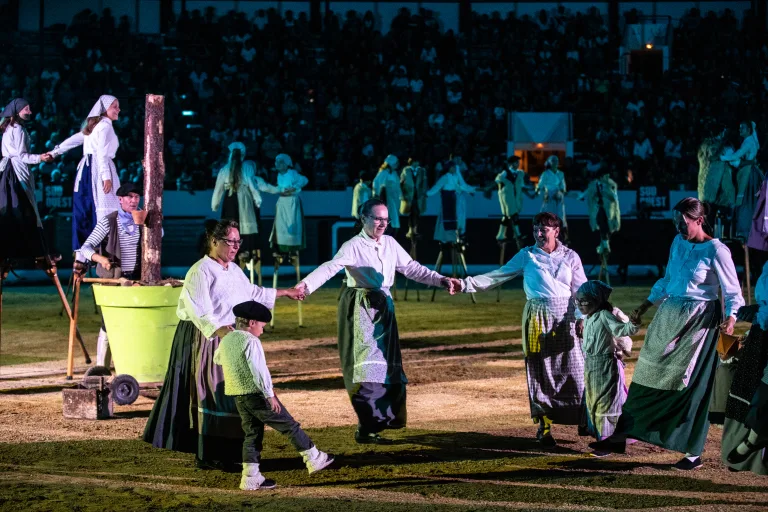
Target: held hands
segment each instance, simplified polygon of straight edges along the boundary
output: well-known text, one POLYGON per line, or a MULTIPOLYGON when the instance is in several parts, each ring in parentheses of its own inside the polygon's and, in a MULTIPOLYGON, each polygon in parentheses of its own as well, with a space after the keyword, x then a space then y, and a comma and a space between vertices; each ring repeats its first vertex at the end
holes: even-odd
POLYGON ((277 395, 275 395, 266 399, 269 404, 271 409, 274 413, 278 414, 280 413, 282 409, 279 401, 277 397, 277 395))
POLYGON ((649 308, 651 304, 647 301, 642 304, 629 315, 630 322, 635 325, 640 325, 642 321, 642 316, 646 313, 649 308))
POLYGON ((732 335, 733 333, 736 320, 733 316, 729 316, 720 326, 721 331, 728 335, 732 335))
POLYGON ((302 301, 306 298, 306 288, 304 283, 299 283, 293 288, 289 288, 284 290, 287 297, 293 300, 297 300, 302 301))
POLYGON ((49 163, 53 161, 54 161, 54 156, 49 153, 43 153, 45 154, 41 154, 40 157, 43 162, 49 163))
POLYGON ((446 277, 441 280, 441 285, 448 291, 450 295, 453 295, 461 292, 462 288, 462 283, 460 279, 454 278, 450 278, 446 277))

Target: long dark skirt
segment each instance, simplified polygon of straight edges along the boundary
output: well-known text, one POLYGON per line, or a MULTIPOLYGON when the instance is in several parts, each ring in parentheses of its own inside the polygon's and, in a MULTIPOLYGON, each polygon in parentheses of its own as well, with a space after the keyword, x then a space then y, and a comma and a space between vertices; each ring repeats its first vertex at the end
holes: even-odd
POLYGON ((716 347, 721 317, 719 300, 707 302, 673 297, 666 300, 660 307, 650 325, 635 370, 617 430, 633 438, 671 450, 698 455, 702 453, 709 426, 708 413, 715 372, 718 365, 716 347))
MULTIPOLYGON (((741 200, 741 204, 735 207, 733 219, 735 235, 736 237, 744 240, 748 240, 752 225, 752 221, 762 183, 764 178, 761 170, 755 163, 744 163, 739 170, 737 174, 748 173, 744 186, 744 190, 738 190, 737 194, 744 197, 741 200)), ((743 181, 739 178, 739 182, 743 181)))
POLYGON ((357 288, 346 288, 341 295, 338 311, 338 344, 344 382, 354 409, 358 417, 360 429, 367 433, 375 433, 387 429, 397 429, 405 427, 407 419, 406 398, 406 386, 407 380, 403 371, 397 324, 392 299, 380 290, 365 290, 357 288))
POLYGON ((77 188, 73 193, 72 237, 72 245, 73 251, 79 250, 96 226, 97 220, 95 202, 93 195, 92 184, 92 155, 87 155, 83 167, 79 184, 77 188))
MULTIPOLYGON (((755 427, 757 432, 766 435, 768 428, 768 386, 761 382, 764 369, 768 363, 768 332, 762 330, 757 324, 753 324, 743 346, 736 356, 738 363, 726 404, 721 450, 723 463, 728 464, 727 455, 748 435, 750 428, 755 427)), ((751 471, 757 474, 768 475, 768 454, 761 451, 754 454, 741 464, 731 465, 735 470, 751 471)))
POLYGON ((46 255, 47 249, 42 229, 38 225, 38 216, 36 207, 31 203, 22 183, 18 179, 10 161, 6 160, 5 169, 0 169, 0 260, 8 258, 33 258, 46 255))
POLYGON ((234 399, 224 394, 224 381, 222 367, 213 363, 213 354, 219 343, 219 338, 208 339, 189 321, 180 321, 174 337, 167 373, 159 397, 152 410, 145 428, 143 439, 156 447, 195 454, 205 461, 240 462, 244 435, 234 399))

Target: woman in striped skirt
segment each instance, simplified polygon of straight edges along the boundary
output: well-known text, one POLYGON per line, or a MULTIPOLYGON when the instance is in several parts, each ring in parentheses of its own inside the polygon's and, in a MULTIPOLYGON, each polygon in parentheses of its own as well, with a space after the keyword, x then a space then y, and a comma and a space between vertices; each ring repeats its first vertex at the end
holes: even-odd
POLYGON ((536 245, 524 248, 500 269, 478 276, 465 278, 462 291, 470 293, 492 289, 520 275, 524 277, 524 289, 527 299, 523 314, 522 335, 522 347, 525 358, 531 416, 538 425, 537 438, 544 447, 552 447, 557 444, 551 433, 551 424, 582 425, 585 419, 583 411, 584 379, 584 357, 581 346, 577 339, 577 330, 581 329, 583 316, 576 308, 575 295, 581 285, 587 281, 580 258, 576 252, 563 245, 558 239, 562 225, 559 217, 550 212, 541 212, 534 217, 533 228, 536 245))

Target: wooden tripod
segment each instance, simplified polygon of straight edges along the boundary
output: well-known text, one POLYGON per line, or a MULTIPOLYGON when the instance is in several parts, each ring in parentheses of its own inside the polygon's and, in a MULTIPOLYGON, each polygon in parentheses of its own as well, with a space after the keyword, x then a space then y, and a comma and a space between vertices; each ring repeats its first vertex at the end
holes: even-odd
MULTIPOLYGON (((70 307, 57 273, 57 260, 47 256, 46 257, 37 259, 36 262, 37 267, 45 272, 49 277, 56 288, 63 307, 71 321, 73 317, 70 307)), ((11 269, 11 265, 9 260, 5 260, 0 265, 0 347, 2 339, 2 310, 3 284, 11 269)), ((83 353, 86 364, 91 364, 91 359, 79 331, 76 327, 72 335, 72 347, 76 336, 83 353)), ((71 380, 71 375, 68 373, 68 380, 71 380)))
MULTIPOLYGON (((444 258, 444 253, 446 246, 450 246, 452 271, 452 277, 456 278, 460 276, 460 270, 463 274, 463 278, 468 276, 468 272, 464 250, 465 246, 464 243, 458 242, 454 242, 452 243, 441 243, 441 249, 437 259, 435 271, 440 274, 444 258)), ((436 293, 437 289, 433 289, 431 300, 431 302, 435 302, 436 293)), ((474 293, 470 293, 472 303, 477 303, 476 298, 474 293)))
MULTIPOLYGON (((414 236, 410 238, 410 248, 409 255, 413 260, 417 260, 417 238, 414 236)), ((406 278, 404 289, 404 296, 403 300, 406 301, 408 300, 408 284, 409 280, 406 278)), ((416 290, 416 301, 419 302, 420 300, 420 293, 418 287, 416 290)))
MULTIPOLYGON (((273 288, 277 289, 278 283, 278 279, 279 269, 286 258, 289 258, 294 267, 296 273, 297 285, 301 280, 299 252, 295 251, 287 254, 282 253, 280 254, 275 254, 273 281, 273 288)), ((298 308, 298 323, 299 327, 303 327, 303 316, 302 301, 296 301, 298 308)), ((274 328, 275 316, 273 309, 272 319, 269 326, 274 328)))

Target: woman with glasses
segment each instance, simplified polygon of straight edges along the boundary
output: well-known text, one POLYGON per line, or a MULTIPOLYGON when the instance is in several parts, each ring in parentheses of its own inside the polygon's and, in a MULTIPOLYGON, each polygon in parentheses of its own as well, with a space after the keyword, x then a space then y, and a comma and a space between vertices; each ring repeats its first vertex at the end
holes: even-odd
POLYGON ((167 373, 158 399, 153 408, 145 428, 144 440, 156 447, 196 454, 196 466, 206 469, 213 468, 238 472, 244 435, 234 399, 224 394, 223 368, 213 363, 213 355, 222 338, 232 330, 235 318, 232 312, 234 305, 253 300, 273 309, 277 297, 285 296, 295 300, 303 300, 303 293, 296 289, 269 289, 253 285, 234 261, 242 243, 237 223, 226 218, 219 221, 207 221, 206 228, 208 254, 192 266, 186 275, 177 311, 180 320, 174 338, 167 373))
POLYGON ((584 316, 577 311, 574 297, 580 286, 587 281, 580 258, 576 252, 563 245, 558 239, 562 225, 559 217, 549 212, 542 212, 533 217, 535 245, 521 249, 512 259, 499 269, 483 275, 465 278, 462 283, 462 290, 468 293, 489 290, 521 275, 527 300, 523 313, 522 330, 522 347, 525 358, 531 416, 538 425, 537 438, 543 447, 553 447, 557 444, 551 433, 551 424, 581 425, 584 419, 582 401, 584 393, 584 357, 577 337, 577 315, 580 319, 584 316))
POLYGON ((601 452, 625 453, 627 437, 644 441, 666 449, 684 453, 684 457, 674 465, 675 469, 688 470, 699 468, 702 464, 701 456, 709 427, 708 414, 716 369, 718 365, 716 347, 720 331, 732 334, 738 310, 744 303, 738 278, 729 249, 720 241, 709 236, 704 230, 706 207, 695 198, 684 198, 674 208, 674 219, 679 235, 673 240, 665 276, 654 285, 649 296, 630 316, 634 323, 639 323, 642 316, 655 303, 659 308, 650 324, 635 368, 626 403, 613 436, 589 446, 601 452), (720 301, 721 292, 724 299, 725 322, 720 301))
POLYGON ((444 287, 452 291, 451 280, 419 264, 391 237, 384 234, 388 226, 390 213, 383 200, 376 198, 367 201, 361 206, 360 219, 363 225, 361 232, 342 245, 332 260, 321 265, 298 284, 297 288, 309 295, 338 273, 341 269, 345 269, 348 288, 342 293, 338 309, 338 344, 345 386, 359 420, 355 441, 362 444, 385 444, 389 441, 379 435, 382 430, 404 428, 406 423, 406 378, 403 367, 393 300, 389 292, 394 283, 396 271, 413 280, 427 285, 444 287))

